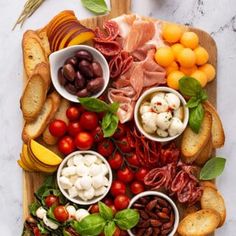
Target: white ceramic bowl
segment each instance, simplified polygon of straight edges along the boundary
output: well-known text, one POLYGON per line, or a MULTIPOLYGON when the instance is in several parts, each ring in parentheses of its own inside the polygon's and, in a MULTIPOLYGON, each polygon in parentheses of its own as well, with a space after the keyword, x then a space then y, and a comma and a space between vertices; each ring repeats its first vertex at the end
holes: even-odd
POLYGON ((99 201, 104 198, 109 191, 112 183, 112 171, 110 166, 106 159, 98 153, 94 151, 75 151, 67 156, 61 163, 57 171, 57 182, 60 190, 65 197, 72 202, 82 205, 89 205, 97 203, 99 201), (79 198, 71 198, 66 190, 63 189, 59 181, 63 167, 66 165, 68 160, 78 154, 82 154, 82 155, 86 154, 90 154, 95 155, 102 160, 103 163, 107 166, 108 170, 108 177, 109 183, 107 187, 106 191, 103 195, 96 197, 93 198, 93 199, 85 201, 79 198))
MULTIPOLYGON (((169 236, 174 236, 174 235, 177 230, 179 222, 179 212, 176 205, 175 204, 172 200, 173 199, 169 198, 166 194, 160 192, 154 191, 147 191, 140 193, 131 199, 130 203, 129 204, 129 208, 132 208, 132 205, 140 198, 146 196, 157 196, 162 198, 168 201, 172 207, 174 212, 175 218, 173 229, 168 235, 169 236)), ((129 235, 132 236, 136 236, 130 231, 132 230, 128 230, 129 235)))
POLYGON ((188 123, 189 115, 189 110, 187 106, 186 108, 186 102, 182 95, 178 92, 175 90, 168 87, 155 87, 147 90, 142 94, 136 103, 134 111, 134 117, 135 123, 140 132, 146 137, 151 140, 159 142, 167 142, 175 139, 179 136, 180 136, 186 127, 188 123), (158 136, 153 134, 153 135, 146 132, 143 128, 139 118, 139 109, 141 104, 142 104, 146 97, 147 97, 151 94, 155 93, 157 92, 161 92, 172 93, 178 96, 184 108, 184 117, 183 124, 184 126, 183 131, 175 136, 161 137, 158 136))
POLYGON ((52 53, 49 57, 50 66, 50 70, 52 82, 55 88, 60 95, 68 100, 72 101, 73 102, 79 103, 78 96, 70 94, 59 82, 58 77, 58 70, 64 63, 67 58, 73 56, 74 53, 79 50, 83 49, 89 51, 93 56, 95 60, 99 62, 102 68, 103 72, 104 84, 103 89, 96 94, 95 94, 91 97, 98 97, 103 93, 107 86, 109 82, 110 73, 108 64, 105 58, 99 51, 92 47, 85 45, 74 45, 76 46, 71 46, 58 51, 52 53))

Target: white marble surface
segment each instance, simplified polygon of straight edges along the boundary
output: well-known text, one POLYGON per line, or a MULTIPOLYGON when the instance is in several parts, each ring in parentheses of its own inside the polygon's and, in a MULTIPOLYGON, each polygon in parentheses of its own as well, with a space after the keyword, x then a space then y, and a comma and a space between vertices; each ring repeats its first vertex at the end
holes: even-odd
MULTIPOLYGON (((22 30, 17 28, 13 33, 11 29, 16 19, 22 8, 25 1, 14 0, 8 1, 0 0, 0 70, 1 74, 0 97, 0 169, 0 235, 7 236, 17 236, 21 234, 22 226, 22 177, 21 169, 17 166, 16 161, 18 159, 21 146, 21 128, 22 122, 21 113, 19 107, 19 99, 21 94, 22 82, 22 67, 21 40, 24 30, 30 28, 34 29, 42 26, 47 23, 49 19, 61 10, 66 9, 74 9, 80 18, 85 18, 92 14, 83 8, 79 0, 47 0, 42 6, 26 23, 22 30)), ((232 236, 236 235, 236 203, 235 205, 236 193, 235 187, 236 173, 235 169, 236 161, 234 154, 236 151, 236 109, 234 109, 234 102, 236 99, 236 81, 235 77, 236 59, 236 4, 235 0, 224 0, 220 1, 210 0, 190 0, 186 1, 174 0, 133 0, 132 7, 133 11, 143 15, 149 15, 154 17, 193 25, 201 28, 211 33, 217 43, 218 49, 218 109, 223 121, 227 138, 225 147, 218 151, 219 155, 227 157, 227 163, 226 168, 222 176, 217 179, 219 188, 225 198, 227 209, 227 220, 225 225, 217 231, 216 235, 223 235, 232 236)))

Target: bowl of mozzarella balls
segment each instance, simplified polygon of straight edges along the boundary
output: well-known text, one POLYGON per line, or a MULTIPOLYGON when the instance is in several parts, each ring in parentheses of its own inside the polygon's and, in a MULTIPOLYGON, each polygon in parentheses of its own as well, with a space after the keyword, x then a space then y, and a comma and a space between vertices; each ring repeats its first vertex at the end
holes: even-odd
POLYGON ((188 124, 189 114, 189 110, 186 106, 186 102, 182 95, 175 90, 168 87, 155 87, 147 90, 142 94, 135 105, 134 116, 135 123, 140 132, 147 138, 154 141, 161 142, 167 142, 177 138, 184 130, 188 124))
POLYGON ((57 181, 59 188, 64 196, 69 200, 77 204, 84 205, 88 205, 93 204, 101 200, 108 192, 111 186, 112 180, 112 171, 109 164, 103 156, 96 152, 92 151, 76 151, 67 156, 62 162, 59 167, 57 173, 57 181))

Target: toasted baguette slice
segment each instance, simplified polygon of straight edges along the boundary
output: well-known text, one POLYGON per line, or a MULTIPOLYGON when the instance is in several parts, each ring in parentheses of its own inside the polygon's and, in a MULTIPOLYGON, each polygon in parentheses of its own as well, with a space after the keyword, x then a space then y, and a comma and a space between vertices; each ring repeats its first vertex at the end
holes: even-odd
POLYGON ((204 117, 201 126, 200 130, 198 134, 193 132, 189 126, 186 129, 183 134, 183 136, 181 142, 181 151, 183 160, 188 163, 192 163, 197 157, 197 156, 201 151, 207 143, 209 139, 211 134, 212 120, 211 114, 207 111, 205 111, 204 117))
POLYGON ((47 85, 47 91, 50 87, 51 83, 51 79, 50 70, 49 63, 42 62, 42 63, 37 64, 34 70, 34 74, 40 74, 45 81, 45 82, 47 85))
POLYGON ((31 30, 29 30, 25 32, 23 36, 22 45, 23 52, 24 66, 25 70, 28 77, 29 78, 31 77, 37 64, 41 63, 42 62, 47 62, 47 58, 46 58, 44 50, 41 44, 40 38, 38 37, 37 33, 31 30))
POLYGON ((46 101, 41 111, 36 120, 30 123, 26 123, 23 129, 22 134, 22 138, 25 143, 27 143, 30 139, 34 139, 38 137, 43 133, 47 126, 54 116, 54 115, 60 104, 60 97, 57 93, 53 92, 55 93, 50 94, 46 100, 46 101))
POLYGON ((202 209, 202 210, 192 213, 188 215, 183 219, 181 221, 178 227, 178 233, 183 236, 203 236, 208 235, 211 233, 213 233, 218 226, 221 220, 220 214, 216 211, 211 209, 202 209))
POLYGON ((48 58, 48 57, 51 53, 49 42, 47 35, 46 28, 44 28, 36 31, 41 41, 41 43, 43 47, 45 54, 46 58, 48 58))
POLYGON ((211 113, 212 117, 212 143, 214 148, 219 148, 223 146, 225 141, 225 136, 223 126, 220 118, 214 106, 208 101, 207 100, 204 104, 204 108, 211 113))
POLYGON ((201 198, 201 205, 202 209, 210 208, 216 211, 220 214, 221 218, 221 221, 219 226, 221 226, 224 224, 226 217, 226 210, 224 200, 220 193, 215 189, 211 187, 204 187, 203 194, 201 198))
POLYGON ((210 187, 216 190, 217 190, 217 188, 214 182, 212 181, 206 180, 208 181, 201 181, 200 184, 203 188, 208 187, 210 187))
MULTIPOLYGON (((69 122, 69 121, 66 115, 66 110, 69 108, 70 104, 68 100, 64 99, 62 99, 60 106, 54 117, 54 119, 58 119, 63 120, 67 125, 69 122)), ((46 144, 51 145, 57 144, 56 143, 58 139, 56 137, 52 136, 49 130, 48 125, 47 127, 43 133, 43 140, 46 144)))
POLYGON ((24 119, 28 122, 35 120, 40 112, 41 111, 46 99, 47 91, 47 85, 45 81, 41 75, 39 74, 33 74, 27 84, 25 88, 22 96, 20 102, 20 104, 24 119))

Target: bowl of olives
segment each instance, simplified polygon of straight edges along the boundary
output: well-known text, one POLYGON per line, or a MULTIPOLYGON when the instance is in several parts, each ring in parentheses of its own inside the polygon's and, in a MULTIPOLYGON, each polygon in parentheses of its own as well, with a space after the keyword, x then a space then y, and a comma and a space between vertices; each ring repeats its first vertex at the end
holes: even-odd
POLYGON ((75 45, 52 53, 49 57, 51 78, 54 86, 58 93, 63 97, 73 102, 79 102, 78 98, 85 97, 99 97, 103 93, 107 86, 109 82, 109 75, 110 75, 108 63, 104 57, 99 51, 92 47, 85 45, 75 45))

